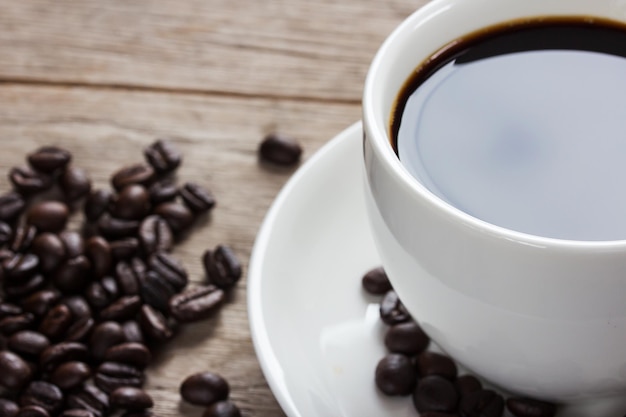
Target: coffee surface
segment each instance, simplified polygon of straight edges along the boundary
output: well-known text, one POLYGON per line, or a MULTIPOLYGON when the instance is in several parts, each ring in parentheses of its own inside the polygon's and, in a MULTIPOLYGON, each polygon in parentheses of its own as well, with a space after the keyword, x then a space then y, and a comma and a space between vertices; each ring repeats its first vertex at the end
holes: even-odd
POLYGON ((470 36, 447 47, 418 69, 399 97, 392 124, 392 133, 399 158, 408 171, 433 193, 448 203, 481 220, 517 231, 548 237, 572 240, 626 240, 626 130, 626 30, 610 22, 579 19, 541 20, 505 25, 470 36))

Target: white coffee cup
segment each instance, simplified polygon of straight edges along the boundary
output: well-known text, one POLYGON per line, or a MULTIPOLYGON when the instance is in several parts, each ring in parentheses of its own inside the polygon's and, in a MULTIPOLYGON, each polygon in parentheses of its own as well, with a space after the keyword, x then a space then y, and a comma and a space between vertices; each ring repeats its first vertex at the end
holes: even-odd
POLYGON ((512 393, 566 404, 618 403, 626 400, 626 241, 569 241, 531 235, 506 229, 477 219, 439 199, 418 181, 402 166, 390 144, 389 121, 395 99, 410 74, 431 54, 450 42, 482 28, 526 17, 549 16, 595 16, 626 22, 626 1, 608 0, 434 0, 414 13, 391 34, 379 50, 369 70, 363 97, 364 159, 366 174, 366 202, 373 232, 383 265, 402 301, 432 339, 446 352, 472 372, 501 388, 512 393))

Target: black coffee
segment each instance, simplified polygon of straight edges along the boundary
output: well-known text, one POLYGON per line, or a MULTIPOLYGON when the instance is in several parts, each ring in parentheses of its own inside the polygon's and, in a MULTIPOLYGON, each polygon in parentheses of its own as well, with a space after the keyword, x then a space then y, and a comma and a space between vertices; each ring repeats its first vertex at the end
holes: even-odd
POLYGON ((541 18, 511 22, 476 32, 445 46, 419 67, 400 93, 391 121, 392 136, 398 156, 408 171, 433 193, 454 206, 479 219, 514 230, 549 237, 573 240, 626 240, 626 187, 622 187, 626 174, 626 26, 605 19, 567 18, 541 18))

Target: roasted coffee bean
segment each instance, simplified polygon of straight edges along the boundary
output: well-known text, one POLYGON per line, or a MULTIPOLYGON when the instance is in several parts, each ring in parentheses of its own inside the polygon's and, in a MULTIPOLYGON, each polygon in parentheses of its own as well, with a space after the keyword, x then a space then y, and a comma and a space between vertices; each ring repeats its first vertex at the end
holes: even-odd
POLYGON ((417 356, 416 363, 417 371, 420 377, 424 377, 430 375, 439 375, 452 381, 457 377, 457 367, 453 360, 447 356, 434 352, 426 351, 417 356))
POLYGON ((126 220, 114 218, 107 214, 103 214, 98 221, 98 229, 103 236, 109 239, 118 239, 126 237, 130 237, 136 234, 139 228, 140 223, 135 220, 126 220))
POLYGON ((380 316, 383 322, 389 325, 393 325, 411 320, 411 316, 403 305, 395 291, 390 290, 384 296, 380 304, 380 316))
POLYGON ((485 390, 484 389, 472 393, 461 399, 460 411, 463 417, 501 417, 504 410, 504 400, 501 396, 490 390, 485 390))
POLYGON ((72 323, 73 318, 70 310, 65 304, 59 304, 51 309, 44 317, 39 327, 40 332, 52 340, 58 340, 69 327, 72 323))
POLYGON ((95 326, 92 332, 89 343, 90 352, 95 359, 100 360, 104 357, 106 350, 112 346, 116 345, 125 341, 123 332, 120 324, 112 321, 105 321, 95 326))
POLYGON ((140 291, 142 300, 146 303, 162 312, 167 313, 169 310, 169 300, 176 292, 173 286, 167 281, 155 272, 153 271, 148 271, 145 277, 140 284, 140 291))
POLYGON ((48 312, 61 298, 61 293, 55 289, 44 289, 32 294, 21 301, 21 305, 25 312, 26 311, 34 314, 37 316, 42 316, 48 312))
POLYGON ((77 320, 73 322, 71 326, 68 328, 64 336, 64 340, 71 342, 79 342, 85 340, 90 334, 95 324, 94 318, 88 317, 82 317, 77 320))
POLYGON ((0 302, 0 318, 2 318, 10 316, 14 316, 22 314, 24 311, 20 306, 13 304, 5 302, 0 302))
POLYGON ((121 168, 112 175, 111 180, 112 185, 118 192, 128 185, 135 184, 146 186, 148 186, 154 179, 155 174, 153 168, 144 164, 134 164, 121 168))
POLYGON ((66 204, 56 201, 42 201, 29 208, 27 212, 27 222, 35 227, 41 232, 48 232, 57 233, 61 231, 65 228, 69 214, 69 210, 66 204))
POLYGON ((27 160, 33 168, 39 171, 50 173, 65 168, 71 160, 72 156, 70 152, 62 148, 55 146, 44 146, 27 155, 27 160))
POLYGON ((37 234, 37 230, 34 226, 27 223, 22 223, 15 227, 11 241, 9 247, 10 251, 25 253, 31 247, 34 240, 37 234))
POLYGON ((459 400, 459 396, 453 383, 447 379, 437 375, 431 375, 419 379, 417 386, 413 394, 413 402, 416 409, 421 413, 428 411, 445 412, 451 412, 455 411, 459 400))
POLYGON ((6 297, 14 299, 26 297, 44 288, 47 283, 43 275, 41 274, 36 274, 20 282, 16 282, 6 283, 4 290, 6 297))
POLYGON ((209 405, 227 399, 230 391, 229 384, 221 375, 211 372, 200 372, 189 376, 183 381, 179 389, 181 397, 186 401, 195 405, 209 405))
POLYGON ((110 395, 110 403, 112 407, 129 410, 141 410, 151 408, 154 404, 152 398, 143 389, 126 386, 115 389, 110 395))
POLYGON ((26 206, 26 203, 24 199, 19 193, 13 192, 8 192, 0 196, 0 220, 5 221, 11 221, 18 217, 22 212, 26 206))
POLYGON ((474 392, 482 389, 482 384, 475 376, 468 374, 457 377, 454 383, 456 388, 461 398, 462 398, 474 392))
POLYGON ((9 336, 19 331, 30 329, 33 325, 35 321, 34 315, 30 313, 26 313, 16 316, 10 316, 0 319, 0 334, 5 336, 9 336))
POLYGON ((163 315, 149 305, 143 305, 139 315, 139 324, 143 334, 147 336, 150 339, 156 342, 163 342, 173 338, 173 332, 163 315))
POLYGON ((95 309, 99 309, 105 307, 118 298, 120 292, 116 281, 113 277, 105 276, 98 282, 91 283, 85 291, 85 296, 90 304, 95 309))
POLYGON ((383 267, 376 267, 367 272, 362 278, 362 285, 365 290, 369 293, 373 295, 383 295, 393 289, 387 275, 383 267))
POLYGON ((144 369, 149 363, 151 359, 151 354, 148 348, 143 343, 127 342, 110 347, 105 353, 104 360, 108 362, 115 362, 127 364, 140 369, 144 369))
POLYGON ((72 295, 74 296, 65 297, 61 302, 68 307, 71 311, 72 315, 75 319, 87 317, 91 317, 92 312, 90 307, 87 301, 83 296, 79 295, 72 295))
POLYGON ((10 350, 26 357, 38 358, 43 351, 50 346, 50 340, 44 335, 42 333, 30 330, 22 330, 11 335, 11 336, 8 340, 7 345, 10 350))
POLYGON ((276 164, 286 166, 295 164, 299 161, 302 154, 302 146, 293 138, 275 133, 270 133, 264 138, 259 147, 259 154, 262 160, 276 164))
POLYGON ((186 183, 180 188, 179 193, 184 203, 189 209, 195 213, 202 213, 210 211, 216 204, 216 200, 211 192, 199 184, 189 182, 186 183))
POLYGON ((77 293, 82 291, 90 282, 91 276, 90 277, 91 264, 85 255, 81 255, 66 260, 56 271, 53 276, 53 282, 57 288, 66 293, 77 293))
POLYGON ((234 252, 230 247, 223 245, 219 245, 213 251, 207 250, 203 255, 203 265, 208 278, 209 283, 217 286, 223 289, 228 289, 234 286, 240 278, 242 274, 242 269, 241 264, 234 252))
POLYGON ((96 417, 96 415, 90 411, 83 409, 67 409, 69 410, 64 410, 60 415, 59 417, 96 417))
POLYGON ((172 316, 180 322, 194 322, 208 317, 216 311, 222 303, 224 298, 224 291, 214 286, 210 285, 193 288, 174 296, 170 299, 169 306, 169 310, 172 316))
POLYGON ((97 368, 94 379, 95 384, 106 393, 110 393, 121 387, 141 387, 145 381, 145 377, 142 370, 127 364, 114 362, 104 362, 97 368))
POLYGON ((1 246, 5 245, 11 241, 13 235, 13 231, 10 225, 2 221, 0 221, 0 246, 1 246))
POLYGON ((140 290, 139 289, 140 282, 144 279, 146 272, 146 265, 139 258, 135 258, 129 262, 123 261, 118 262, 115 269, 116 271, 116 279, 119 287, 122 293, 128 295, 134 295, 139 294, 140 290))
POLYGON ((182 263, 171 254, 164 252, 157 252, 148 259, 148 268, 155 273, 177 291, 179 291, 187 285, 188 279, 188 274, 182 263))
POLYGON ((385 345, 389 351, 397 353, 403 353, 409 355, 415 355, 424 351, 428 346, 430 339, 416 322, 412 320, 407 322, 397 324, 390 327, 387 331, 384 341, 385 345))
POLYGON ((137 294, 132 296, 125 296, 120 298, 108 306, 100 312, 99 317, 102 320, 110 320, 119 322, 133 318, 140 310, 142 303, 141 299, 137 294))
POLYGON ((552 417, 556 416, 557 408, 555 404, 537 400, 526 398, 508 398, 506 401, 506 407, 515 417, 552 417))
POLYGON ((134 256, 138 253, 140 248, 140 244, 138 239, 134 237, 127 237, 122 239, 116 240, 110 242, 110 246, 112 257, 115 262, 129 259, 134 256))
POLYGON ((19 356, 12 352, 3 349, 0 353, 0 374, 0 386, 12 391, 22 388, 25 384, 29 382, 32 376, 32 371, 29 365, 19 356))
POLYGON ((19 406, 14 402, 7 399, 1 398, 0 399, 0 417, 15 417, 17 414, 19 410, 19 406))
POLYGON ((144 155, 147 161, 155 171, 161 174, 168 173, 177 169, 182 161, 182 155, 170 140, 164 139, 159 139, 144 149, 144 155))
POLYGON ((17 417, 50 417, 50 414, 42 407, 34 405, 25 406, 20 408, 18 412, 17 417))
POLYGON ((2 265, 5 279, 9 282, 16 282, 23 281, 32 276, 37 272, 39 265, 39 258, 35 255, 30 253, 26 254, 16 253, 10 258, 3 260, 2 265))
POLYGON ((69 166, 62 174, 59 179, 60 186, 66 198, 71 202, 76 201, 88 195, 91 189, 91 181, 86 171, 80 168, 73 166, 69 166))
POLYGON ((104 189, 95 189, 88 195, 85 201, 84 209, 84 213, 87 220, 91 222, 97 221, 108 209, 112 195, 111 191, 104 189))
POLYGON ((237 406, 228 400, 224 400, 213 404, 206 409, 202 416, 203 417, 241 417, 241 413, 237 406))
POLYGON ((65 246, 57 234, 49 233, 41 233, 33 240, 32 247, 32 252, 38 257, 40 265, 40 269, 44 272, 48 273, 53 271, 65 260, 66 254, 65 246))
POLYGON ((110 212, 114 217, 122 219, 131 219, 138 220, 144 218, 149 212, 151 207, 149 194, 146 188, 137 184, 131 184, 126 186, 116 195, 112 198, 110 212))
POLYGON ((155 206, 161 203, 168 202, 174 200, 178 195, 178 188, 174 182, 170 180, 162 180, 151 185, 148 190, 151 202, 153 206, 155 206))
POLYGON ((84 344, 75 342, 64 342, 66 341, 50 346, 43 351, 40 356, 40 364, 43 370, 47 372, 51 371, 61 364, 70 361, 74 361, 87 362, 89 359, 89 352, 87 348, 84 344))
POLYGON ((172 249, 173 243, 173 237, 171 229, 165 220, 159 216, 155 215, 152 215, 145 218, 142 222, 139 229, 138 234, 143 251, 147 254, 151 254, 157 252, 168 252, 172 249))
POLYGON ((69 396, 67 401, 67 405, 72 408, 83 409, 90 411, 97 417, 103 417, 109 409, 109 402, 108 395, 94 385, 88 384, 84 384, 81 390, 69 396))
POLYGON ((380 390, 387 395, 392 396, 405 396, 412 393, 417 383, 417 378, 413 364, 408 356, 401 354, 392 353, 385 356, 378 362, 375 373, 375 383, 380 390))
POLYGON ((130 320, 123 323, 122 327, 124 335, 124 339, 128 342, 142 343, 143 345, 144 339, 143 334, 140 326, 138 322, 134 320, 130 320))
POLYGON ((58 386, 61 390, 68 391, 78 387, 84 382, 91 377, 91 368, 86 363, 77 361, 70 361, 60 365, 49 375, 50 382, 58 386))
POLYGON ((66 249, 66 253, 68 258, 74 258, 85 254, 85 241, 83 237, 80 233, 73 231, 66 230, 58 234, 63 243, 66 249))
POLYGON ((36 171, 28 167, 14 167, 9 172, 9 179, 15 190, 22 195, 27 196, 42 192, 50 188, 53 184, 52 177, 44 173, 36 171))
POLYGON ((19 399, 19 402, 22 407, 31 406, 38 406, 43 408, 51 415, 56 415, 60 410, 63 405, 64 397, 62 391, 54 384, 44 381, 32 381, 22 393, 19 399))
POLYGON ((154 214, 158 215, 166 221, 175 236, 187 230, 192 224, 194 220, 193 213, 185 206, 176 202, 166 202, 158 205, 154 210, 154 214))
POLYGON ((85 246, 85 253, 91 264, 92 271, 96 278, 101 278, 109 272, 112 266, 112 258, 111 249, 108 241, 100 236, 95 236, 87 239, 85 246))
POLYGON ((129 411, 121 415, 123 416, 120 417, 157 417, 157 416, 153 411, 149 410, 141 410, 139 411, 129 411))

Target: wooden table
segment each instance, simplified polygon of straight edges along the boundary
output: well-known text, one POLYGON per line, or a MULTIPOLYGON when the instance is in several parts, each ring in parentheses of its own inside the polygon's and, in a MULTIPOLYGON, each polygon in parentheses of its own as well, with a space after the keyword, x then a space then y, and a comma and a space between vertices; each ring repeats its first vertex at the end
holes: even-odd
MULTIPOLYGON (((192 180, 210 187, 219 201, 208 223, 178 246, 175 252, 185 263, 193 281, 202 282, 201 252, 222 243, 232 246, 246 267, 256 233, 274 197, 295 169, 276 169, 258 163, 257 146, 265 134, 274 130, 297 138, 304 145, 304 161, 341 130, 360 118, 360 98, 366 70, 377 48, 390 31, 425 0, 277 0, 257 1, 235 0, 54 0, 1 1, 0 13, 0 170, 23 164, 23 155, 43 144, 57 144, 73 151, 76 165, 89 169, 95 187, 107 186, 110 173, 120 166, 142 160, 142 148, 158 137, 170 137, 184 153, 185 162, 178 175, 181 181, 192 180)), ((178 387, 183 377, 199 370, 210 370, 223 374, 231 383, 232 397, 247 417, 284 416, 266 383, 254 354, 247 321, 245 268, 244 275, 228 303, 214 319, 186 326, 175 340, 159 353, 149 372, 148 387, 160 416, 200 416, 201 410, 179 402, 178 387)), ((5 174, 0 177, 0 190, 10 188, 5 174)))

